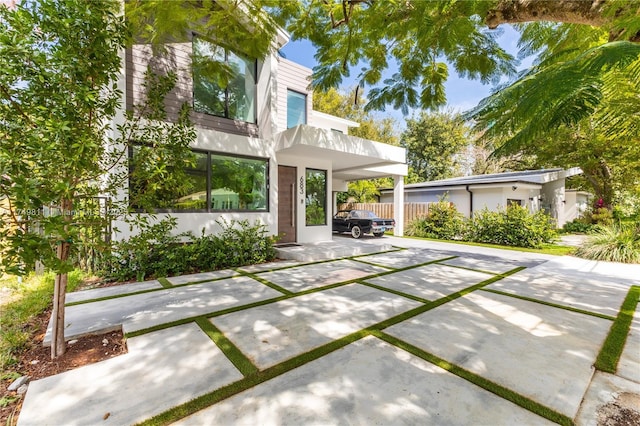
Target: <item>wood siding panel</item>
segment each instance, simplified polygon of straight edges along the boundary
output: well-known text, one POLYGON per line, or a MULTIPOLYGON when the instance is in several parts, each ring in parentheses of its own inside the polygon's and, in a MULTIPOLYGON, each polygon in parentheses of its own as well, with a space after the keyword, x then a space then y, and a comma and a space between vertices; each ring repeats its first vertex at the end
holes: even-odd
MULTIPOLYGON (((126 104, 127 110, 133 110, 133 105, 142 103, 145 96, 143 85, 145 72, 149 66, 157 73, 176 72, 178 79, 175 88, 166 96, 165 105, 168 120, 173 122, 177 121, 183 103, 193 107, 193 83, 191 71, 191 62, 192 46, 190 41, 186 43, 175 43, 166 45, 166 54, 161 57, 154 55, 150 45, 136 45, 128 49, 126 54, 127 86, 126 104)), ((191 116, 193 124, 198 127, 234 134, 257 137, 259 132, 257 124, 244 122, 192 111, 191 116)))
POLYGON ((279 131, 287 130, 287 90, 293 90, 307 95, 307 123, 309 120, 309 113, 312 109, 312 94, 309 88, 310 82, 311 70, 305 67, 282 58, 279 58, 277 79, 278 83, 277 100, 277 106, 279 113, 277 125, 279 131))
MULTIPOLYGON (((345 203, 338 205, 338 210, 350 210, 354 209, 361 210, 368 210, 373 212, 380 218, 394 218, 394 208, 393 203, 345 203)), ((404 208, 404 224, 405 226, 413 220, 426 215, 429 210, 429 206, 434 203, 405 203, 404 208)))

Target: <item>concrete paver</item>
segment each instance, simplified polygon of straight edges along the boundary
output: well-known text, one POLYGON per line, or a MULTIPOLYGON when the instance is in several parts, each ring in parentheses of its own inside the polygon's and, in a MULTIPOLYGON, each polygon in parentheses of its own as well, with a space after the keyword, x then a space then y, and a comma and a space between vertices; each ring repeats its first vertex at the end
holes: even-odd
POLYGON ((574 417, 593 374, 592 366, 611 325, 611 321, 548 306, 487 292, 475 292, 384 330, 389 334, 397 337, 453 363, 517 392, 570 417, 574 417))
POLYGON ((403 268, 417 265, 419 264, 446 258, 452 256, 452 254, 446 252, 434 250, 410 249, 403 250, 385 253, 363 256, 356 258, 360 260, 391 268, 403 268))
POLYGON ((295 267, 278 271, 261 273, 259 276, 284 288, 293 292, 297 292, 320 287, 341 282, 360 278, 382 272, 388 271, 388 269, 365 264, 351 260, 339 260, 295 267))
POLYGON ((169 408, 242 378, 241 374, 197 325, 191 323, 128 339, 127 343, 129 352, 121 356, 32 382, 29 387, 18 422, 19 426, 44 425, 122 425, 140 422, 169 408))
MULTIPOLYGON (((386 329, 384 331, 573 418, 588 387, 588 392, 577 423, 592 424, 593 413, 583 414, 622 393, 640 393, 640 319, 636 315, 615 376, 597 373, 591 387, 592 366, 612 321, 479 290, 386 329)), ((539 424, 548 423, 545 419, 374 337, 368 337, 261 384, 184 419, 184 424, 539 424)), ((337 247, 367 245, 365 252, 384 251, 390 242, 403 250, 344 260, 305 265, 289 260, 240 268, 295 292, 359 278, 431 300, 444 296, 494 276, 451 265, 497 273, 519 265, 531 268, 486 287, 615 316, 631 284, 640 284, 640 265, 625 265, 420 240, 386 237, 357 240, 337 238, 329 248, 316 244, 311 255, 337 247), (440 262, 367 280, 366 276, 436 260, 440 262), (377 268, 366 261, 386 266, 377 268)), ((128 339, 129 354, 35 382, 29 387, 19 424, 131 424, 238 380, 243 377, 194 322, 128 339)), ((262 369, 420 305, 411 299, 355 283, 211 318, 213 323, 262 369)), ((193 284, 194 280, 218 279, 233 270, 170 279, 173 283, 190 285, 167 289, 152 281, 70 294, 68 302, 123 295, 116 298, 67 307, 67 337, 121 327, 128 332, 283 295, 247 276, 193 284), (129 294, 142 290, 153 290, 141 295, 129 294)))
POLYGON ((253 265, 245 266, 237 268, 238 270, 250 273, 262 272, 267 271, 274 269, 285 268, 293 266, 300 265, 302 262, 295 260, 280 260, 278 261, 270 262, 253 265))
POLYGON ((128 284, 99 288, 79 291, 68 293, 67 292, 65 302, 67 303, 82 302, 107 297, 122 295, 153 289, 162 289, 163 287, 158 280, 150 280, 152 281, 137 282, 128 284))
POLYGON ((626 342, 617 367, 616 375, 638 383, 638 393, 640 393, 640 306, 639 304, 634 314, 634 316, 626 342))
MULTIPOLYGON (((113 330, 122 327, 125 333, 142 329, 177 320, 280 296, 283 294, 247 277, 236 277, 222 280, 146 293, 67 307, 65 315, 65 335, 67 339, 97 332, 103 330, 113 330)), ((50 342, 50 326, 44 341, 50 342)))
POLYGON ((373 337, 367 337, 312 362, 259 385, 180 421, 178 425, 318 425, 341 424, 364 425, 446 425, 459 424, 496 425, 544 425, 552 423, 458 377, 373 337))
POLYGON ((556 258, 550 261, 507 278, 491 285, 488 288, 581 309, 588 311, 612 316, 616 316, 631 284, 630 277, 636 276, 640 278, 640 265, 626 265, 592 261, 565 256, 556 258))
POLYGON ((245 354, 260 368, 266 368, 302 353, 418 306, 420 303, 406 298, 358 284, 351 284, 340 287, 310 294, 213 318, 210 321, 216 326, 245 354))
POLYGON ((421 297, 428 300, 435 300, 476 284, 493 277, 493 275, 483 273, 439 264, 431 264, 425 266, 407 270, 383 276, 365 280, 366 282, 387 288, 403 292, 415 296, 421 297))
MULTIPOLYGON (((632 410, 636 412, 636 422, 640 415, 640 383, 627 380, 620 377, 598 371, 596 372, 589 388, 584 398, 584 401, 576 418, 576 425, 581 426, 618 425, 625 425, 636 424, 629 421, 632 419, 625 419, 618 418, 616 422, 612 421, 606 422, 606 405, 614 403, 620 407, 632 410)), ((619 414, 618 409, 612 409, 609 414, 619 414)))
POLYGON ((497 257, 474 255, 464 255, 441 262, 442 264, 462 267, 482 271, 491 272, 497 274, 505 273, 520 266, 524 266, 522 263, 515 260, 502 259, 497 257))
POLYGON ((225 270, 220 270, 208 272, 199 273, 166 278, 170 283, 174 285, 178 285, 196 282, 226 278, 238 275, 239 274, 235 271, 227 269, 225 270))

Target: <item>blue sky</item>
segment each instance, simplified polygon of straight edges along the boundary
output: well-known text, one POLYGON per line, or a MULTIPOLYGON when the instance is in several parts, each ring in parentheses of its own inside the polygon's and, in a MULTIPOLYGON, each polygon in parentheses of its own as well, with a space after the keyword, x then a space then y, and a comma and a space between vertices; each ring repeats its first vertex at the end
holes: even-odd
MULTIPOLYGON (((491 93, 492 84, 483 85, 479 80, 469 80, 458 77, 454 69, 450 66, 449 70, 450 74, 445 86, 448 103, 446 107, 458 111, 464 111, 477 105, 479 101, 491 93)), ((317 63, 314 57, 315 49, 309 41, 305 40, 291 41, 281 50, 287 59, 310 68, 314 67, 317 63)), ((500 46, 513 55, 517 56, 519 34, 509 25, 501 25, 499 31, 503 32, 498 39, 500 46)), ((385 112, 377 114, 381 116, 393 116, 403 126, 404 120, 401 112, 388 107, 385 112)), ((355 78, 348 78, 340 88, 345 93, 355 86, 355 78)), ((534 58, 525 58, 518 68, 521 69, 530 65, 534 58)), ((396 71, 390 69, 382 78, 389 76, 396 71)))

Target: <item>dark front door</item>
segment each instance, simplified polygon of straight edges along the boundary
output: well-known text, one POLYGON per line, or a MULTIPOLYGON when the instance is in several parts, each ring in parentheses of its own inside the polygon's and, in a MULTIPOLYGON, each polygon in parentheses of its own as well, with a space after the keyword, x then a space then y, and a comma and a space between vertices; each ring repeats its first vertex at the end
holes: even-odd
POLYGON ((281 237, 278 243, 289 243, 296 242, 295 214, 296 204, 296 168, 287 166, 278 166, 278 233, 281 237))

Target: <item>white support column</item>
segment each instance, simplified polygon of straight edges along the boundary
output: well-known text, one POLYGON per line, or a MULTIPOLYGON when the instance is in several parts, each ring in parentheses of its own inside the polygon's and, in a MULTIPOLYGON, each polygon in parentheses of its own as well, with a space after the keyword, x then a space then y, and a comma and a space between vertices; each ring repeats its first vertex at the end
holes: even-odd
POLYGON ((337 212, 337 198, 338 192, 336 191, 332 191, 332 216, 334 216, 337 212))
POLYGON ((404 236, 404 176, 400 175, 393 175, 394 183, 393 199, 394 201, 394 217, 396 224, 394 231, 395 236, 404 236))

